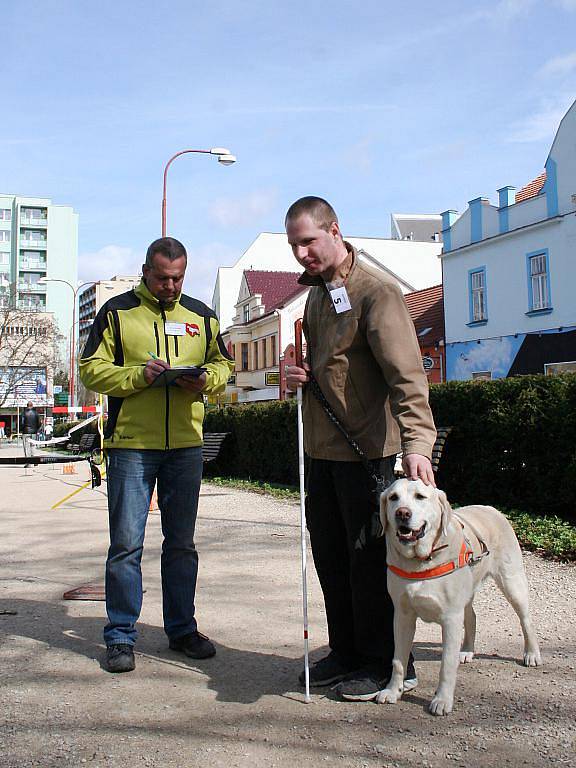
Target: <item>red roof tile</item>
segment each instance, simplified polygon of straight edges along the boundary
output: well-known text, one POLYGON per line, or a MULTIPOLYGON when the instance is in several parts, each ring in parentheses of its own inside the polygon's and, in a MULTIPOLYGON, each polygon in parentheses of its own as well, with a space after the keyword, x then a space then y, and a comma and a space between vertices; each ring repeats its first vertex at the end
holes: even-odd
POLYGON ((410 293, 404 296, 421 343, 434 343, 444 338, 444 323, 443 290, 442 284, 410 293), (431 329, 421 337, 419 334, 426 329, 431 329))
POLYGON ((244 273, 251 296, 257 294, 262 295, 262 303, 267 314, 277 307, 283 305, 287 299, 300 293, 305 288, 297 283, 301 273, 295 272, 267 271, 259 270, 245 270, 244 273))
POLYGON ((518 202, 537 196, 541 192, 546 180, 546 170, 535 179, 525 186, 516 194, 515 201, 518 202))

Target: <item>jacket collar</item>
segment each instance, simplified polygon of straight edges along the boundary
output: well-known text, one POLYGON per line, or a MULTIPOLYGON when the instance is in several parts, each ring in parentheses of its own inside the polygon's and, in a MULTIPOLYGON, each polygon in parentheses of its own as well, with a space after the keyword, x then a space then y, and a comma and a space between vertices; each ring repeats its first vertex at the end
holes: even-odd
POLYGON ((144 278, 142 278, 140 284, 134 288, 135 293, 144 301, 159 310, 164 309, 171 309, 180 302, 181 293, 179 294, 176 300, 169 304, 164 304, 150 292, 145 282, 144 278))
POLYGON ((326 285, 332 288, 344 285, 356 267, 358 256, 356 249, 349 242, 343 241, 348 253, 344 261, 338 266, 332 280, 327 284, 321 276, 314 276, 310 275, 305 271, 298 280, 299 284, 307 286, 319 286, 326 285))

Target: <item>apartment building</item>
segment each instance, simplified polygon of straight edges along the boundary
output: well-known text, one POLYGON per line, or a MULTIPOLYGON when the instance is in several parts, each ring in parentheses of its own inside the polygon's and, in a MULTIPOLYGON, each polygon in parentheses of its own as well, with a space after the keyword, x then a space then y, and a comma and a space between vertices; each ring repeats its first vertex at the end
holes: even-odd
POLYGON ((0 194, 0 302, 5 303, 12 301, 19 309, 52 313, 62 336, 68 336, 72 325, 73 307, 73 293, 65 282, 76 285, 77 281, 78 237, 78 216, 70 206, 54 205, 50 199, 0 194))

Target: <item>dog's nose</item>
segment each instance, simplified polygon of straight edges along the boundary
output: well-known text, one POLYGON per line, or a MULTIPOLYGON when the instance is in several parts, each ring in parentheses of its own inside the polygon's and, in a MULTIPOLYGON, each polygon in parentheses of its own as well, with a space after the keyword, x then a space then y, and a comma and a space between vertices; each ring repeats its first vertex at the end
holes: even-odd
POLYGON ((412 514, 410 510, 406 507, 399 507, 395 513, 396 518, 404 522, 409 520, 412 514))

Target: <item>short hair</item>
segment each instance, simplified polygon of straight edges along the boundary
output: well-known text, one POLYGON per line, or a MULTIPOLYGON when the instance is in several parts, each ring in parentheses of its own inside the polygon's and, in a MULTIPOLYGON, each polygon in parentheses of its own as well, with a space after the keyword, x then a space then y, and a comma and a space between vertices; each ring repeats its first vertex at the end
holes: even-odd
POLYGON ((171 237, 163 237, 152 242, 148 248, 146 254, 145 265, 149 267, 153 267, 153 259, 156 254, 160 254, 173 261, 183 257, 187 259, 187 253, 185 248, 181 242, 171 237))
POLYGON ((285 218, 285 225, 289 220, 293 220, 302 215, 309 215, 316 225, 324 230, 328 231, 333 222, 338 223, 338 217, 332 206, 324 199, 315 196, 305 196, 294 202, 289 208, 285 218))

